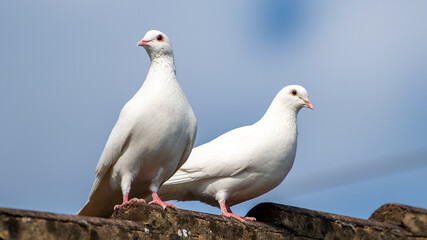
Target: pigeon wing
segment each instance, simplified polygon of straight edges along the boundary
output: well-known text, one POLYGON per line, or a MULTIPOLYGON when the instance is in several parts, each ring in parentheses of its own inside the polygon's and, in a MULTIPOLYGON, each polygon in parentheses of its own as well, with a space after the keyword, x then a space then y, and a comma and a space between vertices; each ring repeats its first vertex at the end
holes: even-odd
POLYGON ((231 131, 224 134, 210 142, 193 149, 193 150, 188 160, 164 185, 171 185, 187 183, 212 178, 228 177, 238 174, 246 169, 248 161, 243 161, 243 159, 247 159, 251 157, 252 153, 250 150, 251 148, 251 135, 250 126, 246 126, 231 131))
POLYGON ((87 201, 85 205, 76 215, 97 216, 101 216, 108 217, 111 213, 117 198, 120 202, 121 194, 121 190, 113 190, 110 185, 106 176, 109 176, 113 166, 118 160, 127 147, 129 143, 131 135, 131 125, 128 123, 125 108, 124 108, 121 113, 118 120, 111 133, 108 139, 95 171, 96 177, 87 201), (105 201, 105 199, 111 199, 111 201, 105 201))

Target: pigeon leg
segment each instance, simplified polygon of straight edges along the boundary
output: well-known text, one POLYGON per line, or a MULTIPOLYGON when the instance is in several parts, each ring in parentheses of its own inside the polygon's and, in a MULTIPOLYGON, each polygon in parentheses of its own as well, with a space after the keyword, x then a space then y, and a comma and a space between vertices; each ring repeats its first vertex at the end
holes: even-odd
POLYGON ((130 194, 126 193, 123 197, 123 201, 122 204, 119 204, 114 206, 114 210, 117 210, 118 208, 122 207, 128 203, 128 195, 130 194))
POLYGON ((156 192, 152 192, 152 196, 153 200, 150 202, 148 203, 151 204, 158 205, 162 207, 163 209, 167 209, 165 208, 168 207, 176 209, 176 206, 173 204, 166 203, 162 201, 159 197, 156 192))
POLYGON ((129 200, 128 199, 129 194, 128 193, 123 196, 123 203, 118 205, 115 205, 114 210, 118 210, 117 209, 122 207, 126 205, 127 204, 132 203, 136 202, 134 203, 145 203, 145 200, 143 199, 133 198, 129 200))
POLYGON ((250 217, 246 217, 242 218, 240 215, 234 214, 230 211, 232 210, 226 210, 228 209, 225 203, 225 201, 221 201, 223 202, 220 202, 221 213, 219 214, 222 216, 224 216, 236 219, 237 220, 244 223, 248 220, 254 221, 255 219, 256 218, 250 217))

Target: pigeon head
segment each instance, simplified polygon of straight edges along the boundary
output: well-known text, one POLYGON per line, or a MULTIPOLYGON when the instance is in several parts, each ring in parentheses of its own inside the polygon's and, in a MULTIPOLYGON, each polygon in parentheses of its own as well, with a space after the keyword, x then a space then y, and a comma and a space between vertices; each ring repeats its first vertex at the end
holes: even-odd
POLYGON ((151 59, 153 59, 157 57, 166 55, 171 56, 173 56, 173 53, 171 45, 168 37, 163 33, 157 30, 149 30, 145 35, 137 44, 137 46, 141 46, 145 48, 151 59))
POLYGON ((286 103, 286 104, 292 108, 295 108, 298 112, 301 108, 305 107, 309 108, 313 110, 315 109, 308 99, 308 94, 307 90, 303 87, 298 85, 289 85, 282 89, 279 94, 286 103))

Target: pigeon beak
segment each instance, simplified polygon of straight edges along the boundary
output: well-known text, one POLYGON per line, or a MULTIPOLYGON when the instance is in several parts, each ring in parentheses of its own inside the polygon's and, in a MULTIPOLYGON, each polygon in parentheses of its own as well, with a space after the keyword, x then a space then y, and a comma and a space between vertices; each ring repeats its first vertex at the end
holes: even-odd
POLYGON ((314 110, 314 106, 312 105, 308 99, 305 99, 301 98, 301 99, 305 104, 306 107, 312 109, 310 110, 314 110))
POLYGON ((152 41, 141 40, 137 43, 137 47, 138 46, 144 47, 146 45, 148 45, 146 44, 152 41))

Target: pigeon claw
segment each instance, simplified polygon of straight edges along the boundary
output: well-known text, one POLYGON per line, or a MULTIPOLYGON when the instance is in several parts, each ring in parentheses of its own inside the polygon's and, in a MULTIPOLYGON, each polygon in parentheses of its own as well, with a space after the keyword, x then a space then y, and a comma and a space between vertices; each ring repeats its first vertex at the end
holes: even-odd
POLYGON ((114 206, 114 210, 116 210, 124 206, 126 203, 121 203, 123 204, 119 204, 114 206))
POLYGON ((226 207, 225 201, 220 201, 219 203, 221 211, 220 215, 228 217, 233 218, 243 223, 246 223, 246 220, 253 221, 257 220, 253 217, 242 217, 239 215, 234 214, 230 211, 232 210, 226 207))
POLYGON ((254 217, 249 217, 247 216, 242 219, 244 219, 250 221, 256 221, 256 218, 254 217))
POLYGON ((233 218, 243 223, 246 223, 246 220, 252 220, 250 219, 245 219, 249 217, 247 217, 243 218, 239 215, 228 212, 221 212, 220 215, 223 216, 233 218))
POLYGON ((152 200, 152 201, 148 203, 154 205, 158 205, 162 207, 164 209, 166 209, 166 207, 170 207, 171 208, 176 209, 176 206, 173 204, 166 203, 162 201, 159 199, 154 199, 156 200, 152 200))
POLYGON ((114 210, 116 210, 126 205, 133 203, 146 203, 144 199, 133 198, 128 201, 125 201, 121 204, 120 204, 114 206, 114 210))
POLYGON ((129 203, 127 204, 132 203, 142 203, 140 204, 145 203, 147 202, 143 199, 133 198, 127 202, 129 203))
POLYGON ((162 207, 164 209, 166 209, 166 207, 170 207, 171 208, 176 209, 176 206, 173 204, 166 203, 161 200, 157 194, 158 193, 152 192, 152 196, 153 200, 150 202, 149 203, 149 204, 158 205, 162 207))

